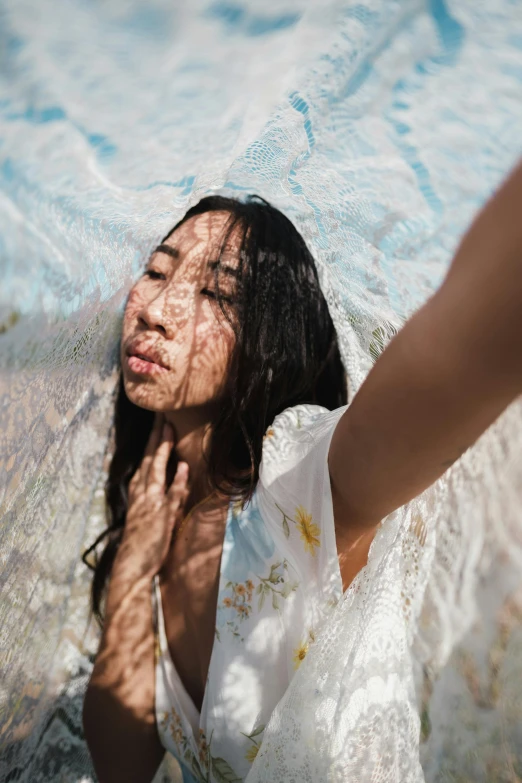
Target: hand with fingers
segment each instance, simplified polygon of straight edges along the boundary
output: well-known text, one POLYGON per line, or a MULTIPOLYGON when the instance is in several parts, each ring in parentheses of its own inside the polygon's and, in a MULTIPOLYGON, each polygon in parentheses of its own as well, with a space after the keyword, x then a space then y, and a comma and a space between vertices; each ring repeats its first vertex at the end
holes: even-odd
POLYGON ((168 554, 174 528, 179 523, 188 495, 188 464, 179 462, 174 480, 167 492, 167 464, 174 445, 174 429, 166 422, 162 414, 157 413, 141 464, 129 483, 128 508, 122 540, 112 568, 105 607, 103 633, 84 701, 83 727, 99 781, 144 781, 152 779, 164 754, 156 729, 155 704, 154 618, 151 597, 151 581, 159 572, 168 554))
POLYGON ((168 554, 175 526, 180 522, 188 495, 188 466, 186 462, 179 462, 174 480, 167 492, 166 475, 167 465, 174 443, 174 431, 172 426, 165 421, 163 414, 157 414, 141 464, 129 483, 128 507, 123 538, 120 548, 140 562, 141 569, 153 576, 159 572, 168 554))

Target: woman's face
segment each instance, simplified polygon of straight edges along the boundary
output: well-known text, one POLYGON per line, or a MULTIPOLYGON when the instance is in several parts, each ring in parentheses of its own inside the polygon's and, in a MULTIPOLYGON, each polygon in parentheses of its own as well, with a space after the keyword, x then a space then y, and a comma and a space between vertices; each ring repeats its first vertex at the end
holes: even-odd
POLYGON ((121 360, 125 390, 132 403, 149 410, 165 412, 187 408, 199 408, 211 412, 220 395, 234 341, 233 329, 223 316, 217 301, 212 295, 215 290, 212 262, 220 258, 219 287, 227 308, 226 296, 233 298, 235 290, 235 270, 238 264, 240 235, 235 228, 221 255, 222 241, 230 215, 223 211, 213 211, 190 218, 171 234, 167 241, 154 251, 144 273, 131 289, 125 309, 121 345, 121 360))

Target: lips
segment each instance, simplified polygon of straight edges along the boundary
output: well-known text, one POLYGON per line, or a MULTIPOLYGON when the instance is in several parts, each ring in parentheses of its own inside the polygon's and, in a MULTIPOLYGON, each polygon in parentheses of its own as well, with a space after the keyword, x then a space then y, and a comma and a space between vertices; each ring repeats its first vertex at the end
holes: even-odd
POLYGON ((158 365, 163 368, 168 370, 169 368, 162 359, 159 354, 152 346, 148 346, 142 342, 136 341, 132 341, 125 351, 128 357, 134 356, 148 362, 158 365))

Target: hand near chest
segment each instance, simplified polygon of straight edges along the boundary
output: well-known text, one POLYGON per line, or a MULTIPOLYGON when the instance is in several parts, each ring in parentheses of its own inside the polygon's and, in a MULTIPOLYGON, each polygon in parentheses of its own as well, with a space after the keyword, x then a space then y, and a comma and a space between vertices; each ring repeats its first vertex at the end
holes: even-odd
POLYGON ((106 601, 102 638, 84 701, 83 722, 85 735, 99 781, 123 780, 139 782, 152 779, 164 753, 157 734, 154 709, 154 646, 151 595, 152 578, 159 571, 169 552, 173 527, 179 519, 186 497, 186 475, 180 469, 171 487, 166 494, 166 465, 172 446, 172 433, 162 431, 162 421, 157 417, 141 464, 130 484, 128 510, 124 534, 112 570, 106 601))
POLYGON ((188 465, 182 461, 178 463, 176 475, 170 487, 166 492, 166 467, 174 443, 173 428, 165 422, 160 414, 156 414, 155 420, 142 461, 129 483, 128 498, 128 506, 123 537, 117 557, 134 563, 140 571, 154 575, 159 572, 168 555, 175 526, 179 523, 188 494, 188 465))

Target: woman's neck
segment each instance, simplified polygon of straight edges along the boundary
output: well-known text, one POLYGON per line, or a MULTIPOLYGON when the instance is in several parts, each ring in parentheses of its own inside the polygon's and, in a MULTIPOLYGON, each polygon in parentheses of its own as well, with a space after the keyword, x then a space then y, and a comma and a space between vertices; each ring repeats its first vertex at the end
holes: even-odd
POLYGON ((210 423, 212 419, 212 414, 208 409, 198 408, 192 408, 164 412, 165 418, 174 428, 175 434, 174 439, 176 452, 178 460, 187 462, 189 469, 189 480, 191 505, 197 502, 207 495, 211 490, 205 461, 203 457, 211 432, 210 423))

